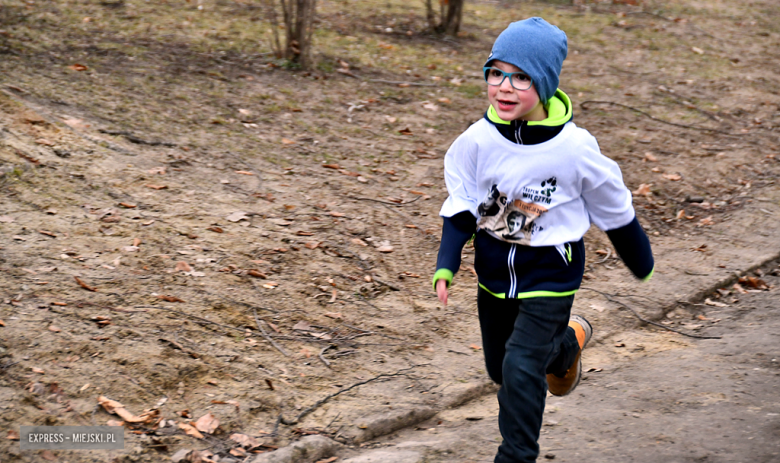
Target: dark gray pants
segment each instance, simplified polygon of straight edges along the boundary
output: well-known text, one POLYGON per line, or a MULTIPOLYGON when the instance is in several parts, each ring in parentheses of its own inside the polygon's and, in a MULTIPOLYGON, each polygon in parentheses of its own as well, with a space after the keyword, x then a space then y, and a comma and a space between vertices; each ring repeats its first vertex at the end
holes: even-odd
POLYGON ((487 371, 492 380, 501 385, 498 395, 499 407, 499 426, 503 439, 494 463, 518 463, 535 462, 539 452, 538 440, 541 427, 547 389, 546 373, 552 373, 562 376, 573 363, 580 349, 574 330, 568 327, 568 323, 574 296, 560 297, 543 297, 524 299, 499 299, 480 288, 478 294, 478 307, 487 371))

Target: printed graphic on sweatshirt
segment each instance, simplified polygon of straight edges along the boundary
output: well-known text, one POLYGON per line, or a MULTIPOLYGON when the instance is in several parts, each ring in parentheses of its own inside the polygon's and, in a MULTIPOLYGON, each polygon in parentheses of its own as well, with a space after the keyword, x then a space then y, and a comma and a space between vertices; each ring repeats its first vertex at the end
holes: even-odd
MULTIPOLYGON (((478 207, 479 219, 477 224, 480 229, 484 229, 506 241, 524 245, 529 245, 534 234, 544 229, 534 222, 539 217, 549 210, 543 206, 518 199, 510 201, 505 194, 498 190, 497 185, 493 185, 485 200, 478 207)), ((549 187, 549 181, 545 181, 544 184, 554 191, 555 186, 549 187)), ((523 188, 523 197, 527 188, 523 188)), ((539 197, 542 193, 533 195, 539 197)))

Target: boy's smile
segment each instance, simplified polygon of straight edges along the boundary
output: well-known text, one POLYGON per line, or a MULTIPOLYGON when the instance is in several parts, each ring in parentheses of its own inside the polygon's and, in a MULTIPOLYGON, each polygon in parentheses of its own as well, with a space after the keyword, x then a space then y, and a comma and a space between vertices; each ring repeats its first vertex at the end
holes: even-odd
MULTIPOLYGON (((498 116, 505 121, 510 121, 518 119, 529 121, 540 121, 547 118, 547 114, 536 90, 535 85, 524 91, 520 91, 511 86, 510 79, 506 78, 499 86, 488 85, 488 98, 490 103, 496 111, 498 116)), ((489 64, 495 68, 508 73, 517 72, 521 72, 522 70, 511 64, 496 60, 489 64)))

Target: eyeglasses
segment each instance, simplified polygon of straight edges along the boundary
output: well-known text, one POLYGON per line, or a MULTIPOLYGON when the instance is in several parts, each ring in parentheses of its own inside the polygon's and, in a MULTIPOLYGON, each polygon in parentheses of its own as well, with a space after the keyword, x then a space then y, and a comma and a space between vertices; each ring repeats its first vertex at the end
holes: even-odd
POLYGON ((484 67, 483 69, 486 82, 492 86, 498 86, 502 85, 505 79, 509 76, 511 86, 517 90, 522 91, 530 89, 533 84, 532 78, 523 72, 518 72, 508 73, 496 68, 490 67, 484 67))

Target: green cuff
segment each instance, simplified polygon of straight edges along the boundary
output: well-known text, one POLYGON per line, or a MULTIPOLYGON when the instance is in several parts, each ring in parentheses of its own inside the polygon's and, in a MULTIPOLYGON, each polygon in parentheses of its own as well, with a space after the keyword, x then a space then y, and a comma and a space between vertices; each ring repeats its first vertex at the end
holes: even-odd
POLYGON ((439 279, 445 279, 447 282, 447 287, 449 287, 454 277, 454 273, 450 270, 445 268, 441 268, 436 271, 433 277, 433 287, 436 291, 436 284, 439 279))
POLYGON ((643 278, 641 280, 644 282, 646 282, 650 280, 654 274, 654 267, 649 274, 643 278))

